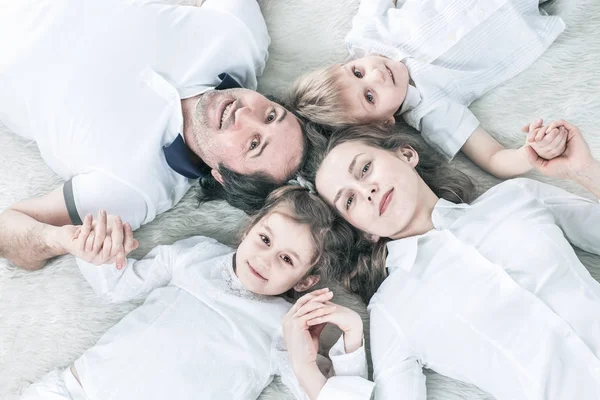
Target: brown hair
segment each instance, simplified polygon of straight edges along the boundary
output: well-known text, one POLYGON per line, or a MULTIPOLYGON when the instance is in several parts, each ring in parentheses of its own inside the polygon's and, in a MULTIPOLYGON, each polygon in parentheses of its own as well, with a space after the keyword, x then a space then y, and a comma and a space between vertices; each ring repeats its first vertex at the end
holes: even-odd
MULTIPOLYGON (((311 260, 311 267, 306 275, 320 275, 324 280, 339 275, 339 271, 357 263, 359 259, 360 249, 355 245, 363 240, 359 232, 336 213, 317 195, 311 192, 306 188, 299 185, 287 185, 274 190, 268 197, 263 208, 251 219, 248 230, 264 217, 273 212, 279 212, 298 223, 309 226, 315 251, 311 260)), ((294 299, 296 295, 293 289, 284 295, 294 299)))
POLYGON ((342 127, 361 122, 354 118, 346 110, 350 107, 348 103, 341 94, 344 89, 341 78, 341 69, 339 64, 335 64, 328 67, 316 70, 306 74, 296 79, 291 88, 285 100, 287 105, 296 113, 307 119, 323 125, 334 127, 342 127))
MULTIPOLYGON (((396 132, 382 124, 369 124, 350 127, 334 132, 325 146, 319 150, 318 154, 309 158, 301 170, 301 174, 311 181, 315 181, 317 172, 323 161, 332 149, 343 143, 357 141, 373 147, 390 151, 395 151, 400 148, 410 146, 419 154, 419 162, 415 169, 420 176, 438 197, 454 202, 470 202, 476 197, 477 193, 475 185, 469 176, 450 166, 442 157, 413 134, 404 134, 396 132)), ((337 278, 343 282, 346 288, 359 295, 367 303, 386 277, 385 263, 387 238, 382 238, 376 243, 371 245, 368 254, 364 251, 364 243, 361 243, 361 252, 353 269, 339 269, 337 278)), ((363 239, 366 237, 363 232, 363 239)))

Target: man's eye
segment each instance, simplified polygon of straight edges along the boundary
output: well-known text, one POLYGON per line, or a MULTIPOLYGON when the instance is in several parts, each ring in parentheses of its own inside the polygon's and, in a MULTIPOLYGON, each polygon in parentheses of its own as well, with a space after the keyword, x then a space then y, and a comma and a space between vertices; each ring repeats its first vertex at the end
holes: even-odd
POLYGON ((269 123, 274 121, 276 117, 276 113, 275 111, 271 111, 268 115, 266 119, 266 122, 269 123))
POLYGON ((368 102, 372 104, 374 101, 374 97, 370 90, 365 93, 365 97, 368 102))
POLYGON ((371 162, 370 162, 366 164, 365 165, 362 170, 361 172, 363 177, 368 171, 369 171, 371 162))
POLYGON ((290 257, 286 255, 284 255, 280 257, 284 260, 283 261, 291 265, 293 265, 293 263, 290 257))
POLYGON ((260 144, 260 140, 258 138, 254 138, 251 142, 249 148, 250 152, 251 151, 257 148, 260 144))
POLYGON ((352 203, 353 201, 353 197, 355 196, 351 196, 347 199, 346 208, 347 209, 348 209, 352 203))
POLYGON ((268 246, 270 246, 270 239, 266 236, 261 234, 260 237, 263 242, 268 246))
POLYGON ((353 72, 356 77, 360 79, 361 78, 363 77, 362 73, 358 70, 357 69, 353 69, 353 72))

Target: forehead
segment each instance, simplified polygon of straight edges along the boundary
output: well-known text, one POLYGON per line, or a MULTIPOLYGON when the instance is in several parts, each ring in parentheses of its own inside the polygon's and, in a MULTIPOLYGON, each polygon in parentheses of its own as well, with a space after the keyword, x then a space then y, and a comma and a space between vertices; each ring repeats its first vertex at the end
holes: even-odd
POLYGON ((302 224, 296 221, 289 216, 290 212, 286 206, 279 206, 261 219, 257 225, 271 230, 273 236, 273 241, 277 247, 294 249, 302 261, 306 261, 310 259, 311 254, 307 254, 312 251, 313 246, 310 228, 307 224, 302 224))

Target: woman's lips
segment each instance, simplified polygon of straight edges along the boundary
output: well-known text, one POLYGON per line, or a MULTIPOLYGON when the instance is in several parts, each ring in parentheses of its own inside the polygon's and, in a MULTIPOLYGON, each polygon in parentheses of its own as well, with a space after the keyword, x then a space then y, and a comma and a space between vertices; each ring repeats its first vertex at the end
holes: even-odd
POLYGON ((382 215, 386 210, 392 198, 394 189, 393 188, 384 194, 380 203, 379 210, 379 215, 382 215))

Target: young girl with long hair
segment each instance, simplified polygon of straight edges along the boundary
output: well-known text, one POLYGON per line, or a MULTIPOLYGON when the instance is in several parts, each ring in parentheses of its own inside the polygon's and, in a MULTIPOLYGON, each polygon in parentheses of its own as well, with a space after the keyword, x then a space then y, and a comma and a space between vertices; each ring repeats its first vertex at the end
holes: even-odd
MULTIPOLYGON (((113 263, 97 266, 78 259, 80 270, 96 292, 114 302, 145 298, 145 302, 105 333, 95 346, 88 350, 64 371, 55 370, 25 391, 23 399, 47 398, 58 399, 221 399, 255 399, 277 374, 298 399, 332 399, 370 396, 373 384, 365 379, 348 383, 336 376, 328 378, 318 371, 316 363, 318 336, 325 323, 334 323, 342 329, 343 335, 330 352, 334 371, 367 377, 366 358, 362 341, 362 321, 355 312, 331 302, 333 294, 326 288, 305 295, 293 306, 281 295, 307 291, 332 269, 357 261, 353 249, 356 233, 321 200, 300 186, 286 186, 272 193, 262 211, 255 216, 236 251, 207 237, 192 237, 168 246, 158 246, 140 261, 129 259, 123 269, 113 263), (306 324, 320 317, 320 323, 306 324), (284 334, 280 327, 284 318, 284 334)), ((74 240, 83 248, 98 235, 106 234, 106 214, 101 214, 94 228, 89 215, 74 240)), ((124 233, 114 229, 104 242, 105 246, 114 239, 128 251, 134 246, 131 228, 125 227, 124 233)), ((88 258, 94 259, 93 245, 88 258)))
MULTIPOLYGON (((569 242, 588 252, 600 254, 600 205, 550 185, 524 178, 505 181, 476 198, 473 183, 466 175, 447 166, 412 137, 404 137, 375 126, 361 126, 335 133, 321 158, 306 167, 305 174, 314 176, 318 193, 345 219, 358 229, 373 243, 372 263, 365 262, 357 267, 339 270, 338 275, 348 288, 369 302, 370 328, 376 399, 425 400, 426 394, 424 367, 459 380, 474 384, 501 400, 600 399, 600 286, 581 263, 569 242)), ((546 174, 573 178, 600 198, 600 163, 593 158, 578 129, 564 120, 540 128, 549 131, 562 129, 569 139, 565 155, 549 162, 539 158, 530 160, 546 174)))

